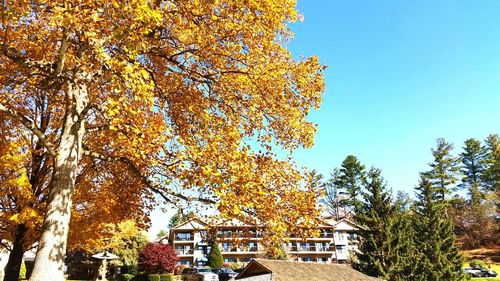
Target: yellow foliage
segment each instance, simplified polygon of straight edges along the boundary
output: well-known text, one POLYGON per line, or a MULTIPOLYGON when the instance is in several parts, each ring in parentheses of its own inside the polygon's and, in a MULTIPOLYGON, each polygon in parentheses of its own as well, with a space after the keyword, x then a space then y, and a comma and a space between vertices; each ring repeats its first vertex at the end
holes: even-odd
MULTIPOLYGON (((73 212, 69 237, 70 245, 82 248, 91 247, 101 243, 100 237, 110 234, 105 222, 118 222, 128 218, 147 224, 144 214, 159 196, 171 203, 180 204, 179 199, 190 204, 201 197, 203 202, 214 201, 221 215, 246 219, 255 216, 268 224, 268 241, 274 241, 314 223, 316 194, 304 188, 303 175, 290 159, 279 159, 272 148, 280 147, 291 153, 297 147, 312 147, 316 126, 307 119, 310 110, 319 108, 324 87, 323 68, 316 57, 295 60, 284 46, 293 37, 286 24, 300 19, 293 0, 202 1, 198 0, 62 1, 29 0, 6 0, 0 11, 2 19, 0 34, 0 113, 11 122, 16 134, 34 142, 41 147, 28 146, 19 157, 29 162, 33 152, 42 153, 46 158, 50 147, 58 154, 63 125, 70 117, 83 126, 81 159, 76 170, 76 188, 73 192, 73 212), (74 109, 82 101, 89 102, 81 117, 74 109), (83 96, 75 97, 69 95, 74 88, 82 89, 83 96), (34 120, 38 132, 25 123, 34 120)), ((25 200, 39 200, 23 190, 37 188, 27 183, 29 172, 19 170, 14 159, 4 159, 19 175, 11 179, 18 190, 10 189, 10 193, 26 194, 25 200)), ((42 182, 49 186, 51 174, 44 174, 42 182)), ((1 157, 9 157, 7 151, 14 148, 1 148, 1 157)), ((22 220, 20 210, 8 217, 22 220)), ((42 209, 33 208, 40 217, 42 209)))

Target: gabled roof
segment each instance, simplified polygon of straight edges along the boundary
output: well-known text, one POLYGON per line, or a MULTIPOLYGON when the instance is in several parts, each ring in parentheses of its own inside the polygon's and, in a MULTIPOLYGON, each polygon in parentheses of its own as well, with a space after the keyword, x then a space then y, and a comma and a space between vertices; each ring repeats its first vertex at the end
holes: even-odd
POLYGON ((271 273, 273 277, 273 281, 306 280, 311 281, 371 281, 380 280, 380 279, 368 276, 353 269, 347 265, 339 264, 316 263, 308 262, 297 262, 277 260, 253 259, 235 279, 238 280, 248 277, 262 275, 271 273))
POLYGON ((195 217, 193 218, 191 218, 184 222, 172 228, 172 230, 185 230, 200 229, 204 229, 209 225, 200 219, 195 217))
POLYGON ((334 230, 344 230, 348 231, 351 230, 355 230, 366 229, 366 228, 355 223, 346 218, 340 220, 334 224, 333 225, 334 230))

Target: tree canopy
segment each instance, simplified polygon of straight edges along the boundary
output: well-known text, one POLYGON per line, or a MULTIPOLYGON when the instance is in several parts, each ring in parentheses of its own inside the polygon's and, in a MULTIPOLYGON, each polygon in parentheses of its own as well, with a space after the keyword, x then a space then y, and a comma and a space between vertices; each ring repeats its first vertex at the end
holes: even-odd
MULTIPOLYGON (((292 35, 286 24, 300 19, 293 0, 269 1, 155 1, 149 0, 115 1, 12 1, 8 0, 1 5, 0 60, 0 115, 15 136, 37 142, 37 153, 48 154, 51 171, 47 176, 42 230, 32 280, 63 280, 62 264, 67 242, 71 209, 87 208, 86 203, 72 205, 80 197, 95 194, 103 197, 100 206, 106 211, 110 203, 121 201, 120 195, 127 196, 127 208, 131 210, 153 202, 154 194, 173 204, 214 203, 222 215, 244 218, 247 212, 269 222, 269 240, 296 231, 312 223, 316 215, 315 192, 303 188, 303 176, 292 161, 278 159, 273 151, 275 145, 291 150, 311 146, 316 128, 307 118, 310 110, 319 107, 324 89, 323 68, 316 57, 295 60, 285 46, 292 35), (249 147, 250 142, 260 144, 260 151, 249 147), (89 175, 79 180, 78 174, 90 170, 89 175)), ((86 219, 85 212, 78 212, 82 221, 86 219)))

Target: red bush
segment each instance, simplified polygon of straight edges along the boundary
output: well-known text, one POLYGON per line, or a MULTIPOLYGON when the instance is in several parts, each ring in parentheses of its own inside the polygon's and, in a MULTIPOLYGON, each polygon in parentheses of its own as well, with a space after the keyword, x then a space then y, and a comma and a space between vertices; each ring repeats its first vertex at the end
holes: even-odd
POLYGON ((177 264, 178 259, 177 255, 175 251, 170 245, 158 243, 148 243, 144 248, 139 254, 139 270, 143 271, 147 273, 152 274, 172 273, 174 269, 177 264))

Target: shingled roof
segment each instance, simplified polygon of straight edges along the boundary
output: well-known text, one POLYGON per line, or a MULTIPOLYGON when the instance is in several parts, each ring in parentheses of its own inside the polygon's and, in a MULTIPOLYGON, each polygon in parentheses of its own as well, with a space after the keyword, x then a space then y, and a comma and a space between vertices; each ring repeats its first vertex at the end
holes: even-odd
POLYGON ((297 280, 320 281, 369 281, 382 280, 377 278, 371 277, 357 271, 346 265, 340 264, 315 263, 309 262, 297 262, 277 260, 253 259, 235 279, 238 280, 253 276, 264 275, 272 273, 272 281, 286 281, 297 280))

